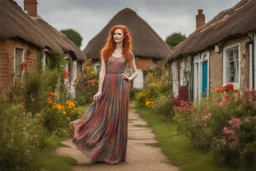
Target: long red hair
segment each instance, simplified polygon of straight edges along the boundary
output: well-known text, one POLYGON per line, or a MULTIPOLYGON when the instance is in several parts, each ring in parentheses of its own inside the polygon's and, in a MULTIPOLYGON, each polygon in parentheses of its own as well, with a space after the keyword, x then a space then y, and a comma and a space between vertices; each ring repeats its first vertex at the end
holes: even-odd
POLYGON ((131 59, 132 43, 132 39, 128 29, 127 26, 123 25, 115 25, 110 29, 106 44, 105 45, 101 50, 101 55, 103 55, 104 61, 107 62, 109 58, 112 54, 114 51, 116 47, 116 44, 113 38, 113 33, 114 35, 115 30, 120 29, 122 30, 125 38, 124 37, 123 44, 123 49, 122 53, 125 57, 127 62, 127 64, 129 64, 131 59))

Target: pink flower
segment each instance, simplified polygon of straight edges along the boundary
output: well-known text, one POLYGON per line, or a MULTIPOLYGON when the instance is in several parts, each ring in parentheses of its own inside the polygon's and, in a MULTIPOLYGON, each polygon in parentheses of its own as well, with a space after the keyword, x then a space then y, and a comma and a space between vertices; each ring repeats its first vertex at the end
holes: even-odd
POLYGON ((235 129, 239 130, 240 128, 240 118, 232 118, 228 123, 235 129))
POLYGON ((246 94, 250 91, 248 90, 250 89, 246 88, 242 91, 246 94))
POLYGON ((227 144, 227 141, 224 137, 222 140, 222 144, 225 145, 227 144))
POLYGON ((224 106, 225 102, 226 101, 222 100, 219 105, 222 107, 224 106))
POLYGON ((232 141, 232 145, 237 145, 239 141, 238 139, 234 139, 236 140, 232 141))
POLYGON ((250 93, 252 94, 250 95, 255 95, 255 89, 251 89, 250 93))
POLYGON ((250 122, 248 117, 247 116, 244 120, 244 123, 249 123, 250 122))
POLYGON ((234 131, 230 130, 226 127, 225 128, 224 126, 223 133, 228 136, 232 136, 236 133, 234 131))

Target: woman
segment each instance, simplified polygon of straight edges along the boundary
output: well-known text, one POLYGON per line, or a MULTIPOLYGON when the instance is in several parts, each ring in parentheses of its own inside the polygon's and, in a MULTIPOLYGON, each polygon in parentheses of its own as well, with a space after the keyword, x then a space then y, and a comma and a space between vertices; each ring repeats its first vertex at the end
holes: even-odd
POLYGON ((109 164, 117 164, 126 160, 126 155, 128 132, 127 134, 128 122, 128 114, 129 88, 127 82, 133 80, 137 75, 137 70, 135 62, 135 58, 131 50, 132 48, 132 40, 127 27, 123 25, 117 25, 112 27, 109 33, 107 41, 104 47, 101 51, 101 67, 99 77, 99 83, 98 92, 93 96, 94 101, 83 114, 83 117, 77 120, 70 122, 69 126, 73 137, 73 143, 82 153, 95 162, 102 161, 109 164), (132 73, 129 77, 124 73, 125 67, 131 67, 132 73))

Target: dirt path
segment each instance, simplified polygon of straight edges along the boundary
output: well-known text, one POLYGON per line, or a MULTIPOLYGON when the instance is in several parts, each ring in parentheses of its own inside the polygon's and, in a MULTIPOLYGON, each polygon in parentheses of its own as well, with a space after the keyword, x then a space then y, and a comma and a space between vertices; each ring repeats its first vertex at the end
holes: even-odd
POLYGON ((61 142, 68 147, 60 147, 56 149, 57 154, 61 155, 70 156, 77 160, 78 164, 73 167, 73 171, 140 171, 144 170, 149 171, 178 171, 178 168, 173 166, 168 163, 170 163, 167 157, 162 153, 160 148, 148 145, 152 143, 156 143, 155 135, 150 128, 144 127, 147 125, 146 121, 141 118, 135 111, 133 103, 130 103, 129 113, 128 136, 128 140, 127 155, 126 162, 123 162, 117 165, 111 165, 103 163, 92 163, 91 160, 86 158, 81 152, 77 150, 75 146, 72 145, 71 139, 61 142))

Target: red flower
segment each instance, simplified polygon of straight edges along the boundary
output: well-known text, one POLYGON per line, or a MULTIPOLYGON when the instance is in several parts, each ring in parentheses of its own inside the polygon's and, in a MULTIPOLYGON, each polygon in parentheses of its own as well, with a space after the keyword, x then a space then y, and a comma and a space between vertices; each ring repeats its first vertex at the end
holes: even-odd
POLYGON ((50 96, 55 98, 56 96, 56 94, 52 92, 49 92, 49 94, 50 96))
POLYGON ((225 94, 225 100, 228 100, 229 98, 229 94, 225 94))
POLYGON ((26 69, 29 63, 26 61, 25 60, 22 64, 24 68, 25 69, 26 69))
POLYGON ((67 71, 63 71, 64 78, 68 78, 68 76, 69 76, 71 72, 67 71))
POLYGON ((223 91, 228 91, 229 90, 234 91, 234 88, 233 84, 227 84, 223 87, 223 91))

